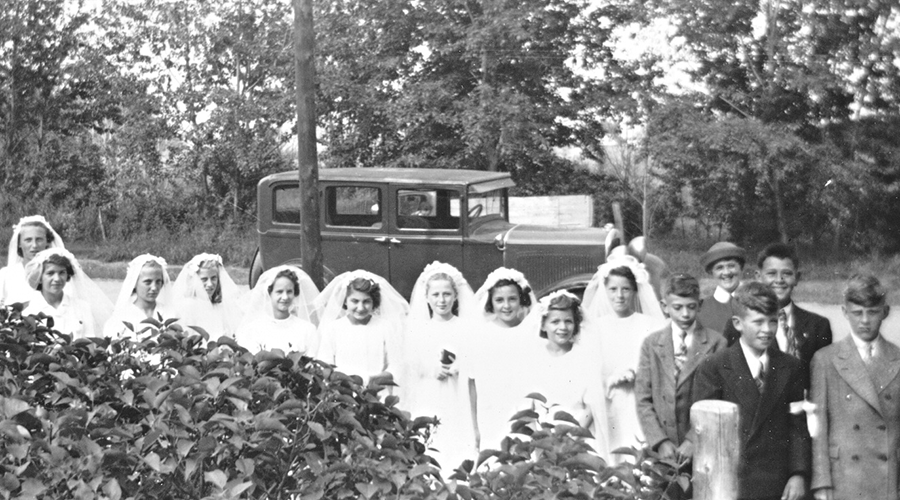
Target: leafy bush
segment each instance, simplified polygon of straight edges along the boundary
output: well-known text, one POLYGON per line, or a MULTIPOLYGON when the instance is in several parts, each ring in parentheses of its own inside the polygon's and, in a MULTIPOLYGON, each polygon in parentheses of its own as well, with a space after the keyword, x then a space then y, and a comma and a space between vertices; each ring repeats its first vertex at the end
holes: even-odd
POLYGON ((646 452, 636 452, 638 466, 611 468, 590 453, 581 429, 564 421, 559 425, 538 424, 530 411, 515 415, 513 425, 520 433, 505 441, 504 450, 484 452, 481 458, 491 460, 471 475, 459 469, 454 479, 441 480, 436 462, 424 453, 435 418, 411 418, 398 408, 396 396, 379 397, 382 386, 374 382, 365 387, 358 376, 348 376, 300 354, 262 351, 254 356, 225 338, 209 342, 197 335, 186 335, 173 320, 144 326, 143 340, 72 339, 52 330, 52 318, 21 315, 21 305, 0 310, 0 448, 0 497, 7 499, 190 499, 282 498, 315 499, 429 499, 608 498, 643 499, 669 498, 666 488, 680 488, 684 481, 672 464, 658 461, 646 452))

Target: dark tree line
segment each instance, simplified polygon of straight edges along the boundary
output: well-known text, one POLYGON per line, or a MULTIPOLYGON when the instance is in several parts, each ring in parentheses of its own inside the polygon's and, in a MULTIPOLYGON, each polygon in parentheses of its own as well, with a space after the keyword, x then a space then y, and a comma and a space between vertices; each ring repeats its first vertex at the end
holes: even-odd
MULTIPOLYGON (((840 249, 898 249, 900 240, 896 219, 898 158, 896 142, 900 111, 898 7, 888 2, 860 4, 846 0, 725 2, 721 0, 634 1, 498 0, 373 1, 333 0, 316 3, 319 133, 322 167, 375 166, 470 168, 513 172, 524 194, 594 193, 602 220, 609 220, 608 202, 623 201, 634 230, 664 232, 678 215, 687 215, 710 227, 722 227, 741 241, 800 240, 840 249), (696 92, 674 92, 660 83, 671 64, 652 44, 638 57, 624 57, 620 48, 637 43, 627 36, 664 21, 671 27, 655 44, 673 46, 690 64, 689 80, 696 92), (610 155, 610 144, 627 145, 627 154, 610 155), (559 154, 562 149, 580 151, 583 161, 559 154), (624 142, 623 127, 641 131, 624 142)), ((215 2, 107 1, 96 7, 70 0, 10 0, 0 14, 0 220, 4 225, 28 211, 48 214, 67 231, 97 238, 101 219, 111 237, 126 238, 152 229, 253 221, 256 182, 266 174, 292 168, 293 84, 291 4, 264 0, 215 2)))

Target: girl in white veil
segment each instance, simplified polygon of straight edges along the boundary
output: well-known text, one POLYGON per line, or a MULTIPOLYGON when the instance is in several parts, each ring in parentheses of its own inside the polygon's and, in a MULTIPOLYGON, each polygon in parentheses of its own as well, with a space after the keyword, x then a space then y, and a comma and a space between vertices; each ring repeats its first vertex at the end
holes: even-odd
MULTIPOLYGON (((634 385, 635 374, 638 367, 641 345, 648 335, 664 326, 664 314, 649 281, 649 273, 637 259, 628 255, 616 255, 600 266, 588 285, 584 295, 584 310, 592 328, 585 338, 589 347, 601 361, 599 378, 603 383, 608 421, 607 433, 610 450, 625 447, 639 447, 644 438, 637 418, 634 385)), ((624 460, 627 456, 622 455, 619 460, 624 460)))
POLYGON ((219 255, 203 253, 193 257, 182 269, 173 285, 173 295, 180 324, 189 327, 200 327, 210 335, 213 340, 223 335, 233 337, 239 325, 241 308, 241 292, 224 267, 222 259, 219 255))
POLYGON ((44 313, 54 319, 54 329, 77 338, 95 337, 99 334, 98 328, 110 317, 113 307, 111 302, 97 285, 86 275, 75 257, 64 248, 50 248, 40 252, 32 258, 25 267, 27 281, 34 290, 24 314, 44 313))
POLYGON ((133 259, 128 265, 126 276, 114 307, 113 314, 104 326, 103 333, 105 337, 117 338, 122 337, 133 337, 137 339, 139 335, 146 335, 147 325, 141 322, 147 319, 153 319, 160 322, 177 317, 172 307, 171 285, 166 262, 163 258, 148 254, 143 254, 133 259))
POLYGON ((25 302, 32 296, 33 289, 28 284, 25 273, 25 265, 39 252, 48 248, 64 248, 63 240, 43 216, 37 215, 22 217, 13 227, 13 233, 9 243, 7 265, 0 270, 0 305, 25 302))
POLYGON ((589 351, 581 340, 586 325, 580 301, 574 294, 564 290, 558 290, 541 299, 538 305, 541 315, 540 337, 545 340, 538 348, 530 372, 532 383, 530 390, 542 394, 547 400, 545 404, 535 400, 531 402, 541 421, 553 422, 556 411, 564 411, 574 417, 581 426, 591 430, 595 438, 587 440, 598 454, 607 459, 605 452, 608 448, 606 432, 606 405, 597 388, 596 380, 598 360, 593 352, 589 351))
POLYGON ((236 333, 236 342, 252 351, 280 349, 285 352, 296 351, 311 357, 315 355, 319 343, 312 313, 312 303, 318 294, 318 290, 313 281, 303 270, 295 266, 281 265, 268 270, 261 275, 255 287, 251 290, 244 318, 236 333))
POLYGON ((431 445, 437 451, 434 455, 445 471, 450 474, 463 460, 476 458, 467 379, 460 379, 459 366, 465 362, 468 333, 477 323, 481 310, 475 300, 473 291, 461 273, 451 265, 435 261, 427 266, 417 280, 411 296, 409 316, 406 329, 406 351, 404 376, 400 383, 401 397, 400 404, 414 416, 437 416, 440 422, 433 435, 431 445))
POLYGON ((530 391, 527 386, 527 371, 536 346, 540 340, 538 334, 541 316, 540 311, 532 306, 538 303, 529 283, 521 272, 507 268, 499 268, 489 274, 485 282, 475 295, 476 302, 482 310, 481 326, 474 331, 463 368, 469 379, 470 399, 472 403, 472 419, 475 426, 476 445, 480 449, 499 449, 501 442, 510 431, 509 418, 523 406, 523 399, 530 391))
POLYGON ((317 357, 324 362, 335 365, 342 373, 360 375, 366 382, 376 375, 400 379, 398 371, 403 361, 403 325, 409 310, 409 304, 384 278, 363 270, 342 273, 334 278, 314 302, 319 322, 320 349, 317 357))

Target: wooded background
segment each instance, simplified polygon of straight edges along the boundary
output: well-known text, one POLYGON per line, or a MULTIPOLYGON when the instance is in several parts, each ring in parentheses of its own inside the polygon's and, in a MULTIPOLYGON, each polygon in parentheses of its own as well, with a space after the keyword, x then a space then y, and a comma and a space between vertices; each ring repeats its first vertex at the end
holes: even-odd
MULTIPOLYGON (((555 0, 321 0, 316 3, 318 106, 322 168, 362 166, 465 168, 510 171, 518 183, 515 194, 593 194, 599 223, 610 220, 609 202, 623 201, 632 233, 664 234, 684 215, 704 229, 750 245, 783 239, 844 252, 900 250, 900 7, 896 1, 816 0, 611 0, 607 1, 555 0)), ((6 0, 0 14, 0 223, 7 227, 24 214, 42 213, 70 239, 139 243, 140 238, 195 238, 210 246, 229 231, 249 237, 255 211, 255 184, 264 175, 293 168, 293 14, 288 0, 107 0, 91 3, 68 0, 6 0)))

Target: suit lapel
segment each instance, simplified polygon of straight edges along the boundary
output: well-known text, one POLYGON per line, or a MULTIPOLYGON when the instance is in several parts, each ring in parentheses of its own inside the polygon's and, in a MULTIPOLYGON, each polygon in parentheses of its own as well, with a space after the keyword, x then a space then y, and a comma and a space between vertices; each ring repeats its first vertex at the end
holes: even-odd
POLYGON ((787 357, 788 355, 780 351, 769 349, 769 365, 765 380, 764 388, 760 398, 760 402, 755 415, 752 429, 755 431, 766 419, 775 408, 776 403, 785 389, 789 379, 787 357))
POLYGON ((874 384, 857 350, 852 338, 848 337, 840 342, 832 361, 839 375, 860 397, 881 414, 882 410, 874 384))
POLYGON ((688 351, 688 355, 687 360, 678 378, 676 387, 680 387, 690 376, 696 370, 706 353, 710 350, 711 346, 706 330, 701 325, 697 324, 695 330, 693 341, 688 351))
POLYGON ((881 355, 876 358, 878 365, 877 371, 878 375, 879 383, 876 389, 879 393, 890 385, 900 372, 900 348, 883 338, 881 344, 883 351, 881 355))
POLYGON ((729 348, 728 363, 722 367, 725 369, 723 377, 727 378, 730 385, 734 387, 739 406, 740 406, 750 411, 746 414, 755 414, 760 401, 760 393, 752 376, 739 342, 737 342, 729 348))
POLYGON ((653 344, 653 348, 656 355, 660 360, 664 378, 667 386, 671 387, 675 387, 675 372, 674 349, 674 345, 672 337, 672 330, 671 325, 667 325, 658 335, 653 344))

